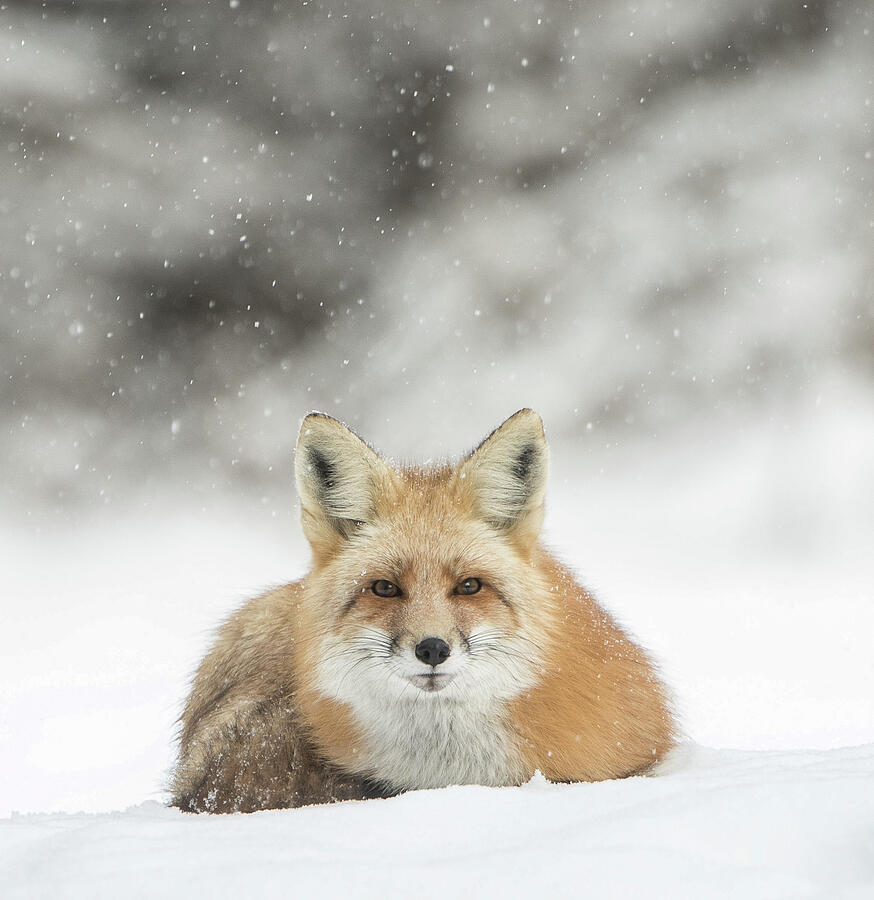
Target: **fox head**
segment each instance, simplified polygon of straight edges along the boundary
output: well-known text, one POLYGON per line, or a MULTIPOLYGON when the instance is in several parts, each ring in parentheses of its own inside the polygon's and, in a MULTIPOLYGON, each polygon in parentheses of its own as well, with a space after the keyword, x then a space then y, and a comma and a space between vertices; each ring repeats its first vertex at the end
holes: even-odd
POLYGON ((549 598, 533 559, 542 522, 548 466, 548 450, 541 420, 533 410, 523 409, 507 420, 457 465, 434 468, 395 468, 337 420, 318 413, 305 417, 296 449, 296 479, 301 502, 303 528, 315 555, 301 612, 302 644, 308 648, 310 668, 322 694, 360 709, 368 704, 464 700, 466 704, 512 698, 531 686, 539 669, 543 643, 536 624, 544 619, 537 607, 549 598))

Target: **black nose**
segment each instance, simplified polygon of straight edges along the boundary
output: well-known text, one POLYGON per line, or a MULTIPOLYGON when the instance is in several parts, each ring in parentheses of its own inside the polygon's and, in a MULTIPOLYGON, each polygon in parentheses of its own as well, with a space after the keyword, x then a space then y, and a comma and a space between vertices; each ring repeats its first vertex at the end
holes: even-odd
POLYGON ((444 662, 450 656, 450 647, 444 640, 434 637, 428 637, 419 642, 415 649, 415 654, 418 659, 427 665, 436 666, 444 662))

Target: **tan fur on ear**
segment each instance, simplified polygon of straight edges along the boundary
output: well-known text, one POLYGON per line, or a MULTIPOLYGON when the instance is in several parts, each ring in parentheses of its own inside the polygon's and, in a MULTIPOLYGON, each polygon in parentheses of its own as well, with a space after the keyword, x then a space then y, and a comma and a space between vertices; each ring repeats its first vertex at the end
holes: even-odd
POLYGON ((540 416, 531 409, 522 409, 508 419, 485 439, 456 469, 456 477, 466 481, 466 489, 472 493, 475 505, 481 517, 494 527, 507 532, 522 544, 531 547, 536 540, 543 520, 543 508, 548 472, 548 449, 540 416))
POLYGON ((373 514, 375 496, 390 470, 373 450, 338 420, 320 413, 307 415, 302 424, 295 454, 295 471, 297 487, 301 501, 303 530, 317 555, 333 552, 338 543, 352 535, 359 524, 370 520, 373 514))

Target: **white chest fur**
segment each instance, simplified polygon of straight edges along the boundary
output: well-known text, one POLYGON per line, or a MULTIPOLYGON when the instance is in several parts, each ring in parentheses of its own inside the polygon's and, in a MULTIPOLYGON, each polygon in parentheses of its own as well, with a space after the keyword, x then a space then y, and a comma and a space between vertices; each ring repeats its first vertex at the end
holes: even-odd
MULTIPOLYGON (((524 766, 504 714, 505 699, 499 699, 501 691, 488 689, 488 679, 473 679, 472 673, 462 673, 441 692, 427 692, 377 666, 349 670, 340 653, 327 652, 320 667, 318 680, 322 695, 348 704, 365 743, 358 749, 356 772, 399 790, 430 788, 461 784, 506 785, 522 783, 525 776, 524 766)), ((508 693, 516 693, 516 683, 500 686, 508 693)))
POLYGON ((505 785, 518 783, 523 779, 521 763, 508 730, 498 716, 455 699, 418 692, 417 696, 358 704, 352 708, 368 744, 362 759, 363 768, 396 789, 428 788, 459 784, 505 785))

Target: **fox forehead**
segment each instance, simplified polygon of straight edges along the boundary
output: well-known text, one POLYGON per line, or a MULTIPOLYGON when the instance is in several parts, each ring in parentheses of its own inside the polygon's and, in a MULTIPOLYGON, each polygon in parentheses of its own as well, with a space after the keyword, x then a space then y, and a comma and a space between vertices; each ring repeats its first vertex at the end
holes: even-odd
POLYGON ((466 488, 465 479, 453 477, 453 471, 448 465, 430 468, 414 467, 394 468, 389 470, 389 476, 380 485, 381 490, 373 497, 376 515, 401 521, 417 521, 425 518, 439 520, 451 519, 473 514, 473 505, 470 493, 466 488))
POLYGON ((391 575, 415 580, 476 574, 475 569, 494 568, 495 562, 506 556, 509 550, 506 540, 479 517, 463 493, 440 475, 416 471, 400 473, 389 489, 382 492, 372 521, 361 524, 356 533, 338 550, 337 557, 350 561, 360 561, 364 567, 361 576, 386 577, 391 575))

